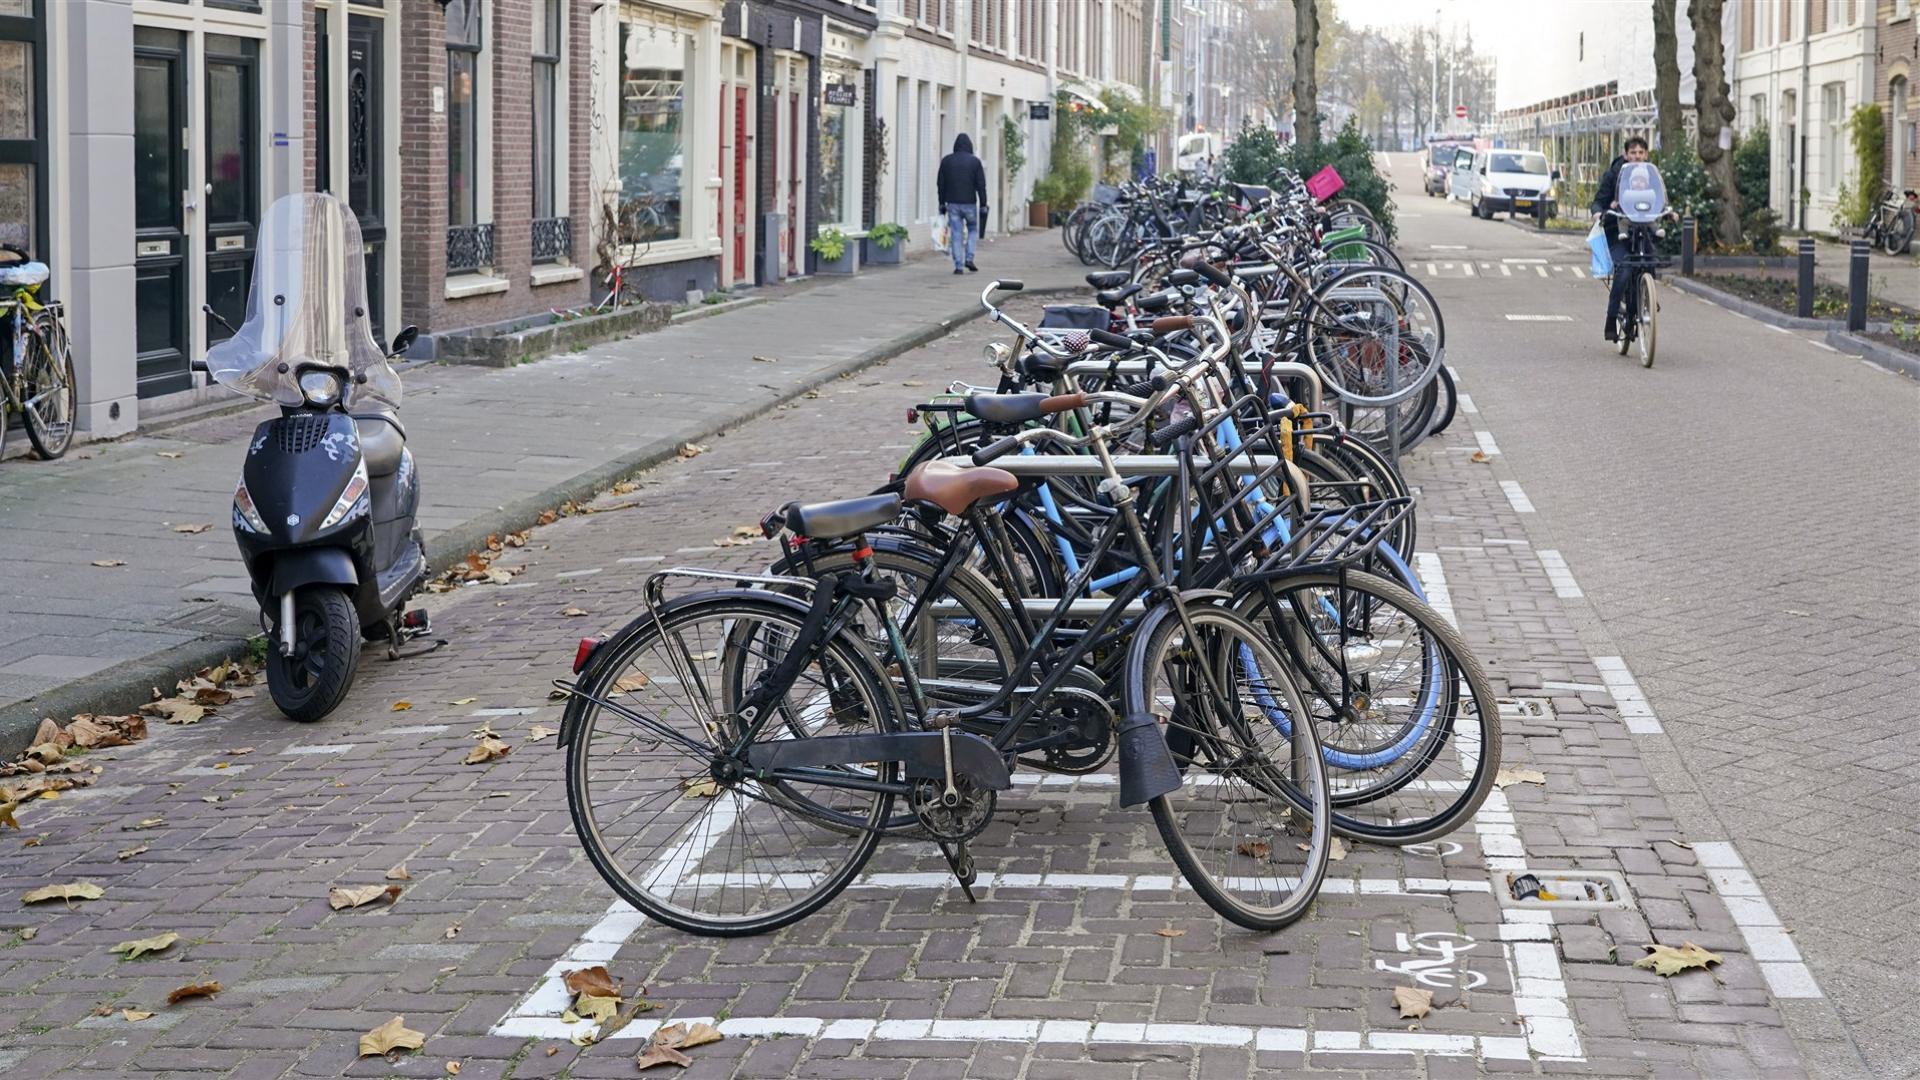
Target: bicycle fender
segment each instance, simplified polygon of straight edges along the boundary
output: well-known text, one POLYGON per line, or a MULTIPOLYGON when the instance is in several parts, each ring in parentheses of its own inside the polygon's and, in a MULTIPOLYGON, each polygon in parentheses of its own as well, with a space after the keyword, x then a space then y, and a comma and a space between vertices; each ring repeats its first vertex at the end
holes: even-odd
MULTIPOLYGON (((855 764, 878 761, 900 761, 908 777, 945 780, 945 735, 937 730, 898 733, 821 736, 756 743, 747 748, 746 762, 756 769, 770 770, 855 764)), ((1006 762, 991 743, 977 735, 958 731, 951 733, 954 772, 989 790, 1008 790, 1012 785, 1006 762)))
MULTIPOLYGON (((1160 728, 1159 718, 1148 712, 1135 712, 1127 715, 1116 727, 1116 736, 1121 806, 1137 806, 1180 789, 1183 783, 1182 772, 1160 728)), ((1144 660, 1143 652, 1161 621, 1173 617, 1173 604, 1161 604, 1151 611, 1134 633, 1127 666, 1129 671, 1138 671, 1144 660)), ((1230 592, 1213 589, 1195 589, 1179 592, 1178 602, 1199 601, 1225 602, 1231 599, 1230 592)), ((1142 696, 1130 687, 1129 700, 1136 701, 1142 696)))

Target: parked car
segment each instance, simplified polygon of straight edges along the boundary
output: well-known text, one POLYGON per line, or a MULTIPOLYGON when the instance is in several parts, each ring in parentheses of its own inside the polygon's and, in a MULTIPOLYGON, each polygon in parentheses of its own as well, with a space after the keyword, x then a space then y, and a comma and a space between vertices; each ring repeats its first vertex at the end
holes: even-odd
POLYGON ((1475 216, 1490 219, 1497 213, 1506 212, 1513 216, 1525 215, 1545 219, 1553 217, 1557 209, 1557 191, 1555 185, 1560 173, 1550 167, 1544 155, 1538 151, 1509 149, 1488 149, 1475 155, 1465 182, 1470 209, 1475 216))
POLYGON ((1449 197, 1449 180, 1454 158, 1463 144, 1458 142, 1441 141, 1430 144, 1427 148, 1423 166, 1423 192, 1430 196, 1449 197))

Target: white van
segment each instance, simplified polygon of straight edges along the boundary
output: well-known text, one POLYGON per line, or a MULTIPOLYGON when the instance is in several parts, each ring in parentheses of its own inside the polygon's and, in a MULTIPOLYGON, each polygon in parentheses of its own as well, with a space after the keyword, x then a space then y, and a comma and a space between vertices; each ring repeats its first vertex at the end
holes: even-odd
POLYGON ((1556 183, 1560 175, 1539 151, 1512 149, 1488 149, 1477 152, 1466 184, 1467 196, 1473 216, 1490 219, 1499 212, 1547 219, 1555 216, 1557 205, 1556 183))
POLYGON ((1184 173, 1212 173, 1215 168, 1220 147, 1218 134, 1211 132, 1191 132, 1180 137, 1177 148, 1175 166, 1177 171, 1184 173))

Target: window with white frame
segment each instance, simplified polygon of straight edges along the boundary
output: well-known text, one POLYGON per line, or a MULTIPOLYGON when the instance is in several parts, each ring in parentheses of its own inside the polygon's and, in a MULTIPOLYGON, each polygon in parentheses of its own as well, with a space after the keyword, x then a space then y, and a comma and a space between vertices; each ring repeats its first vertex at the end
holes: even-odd
POLYGON ((628 4, 621 12, 619 50, 621 71, 618 140, 623 222, 632 241, 646 243, 683 237, 683 206, 688 199, 690 178, 685 166, 687 130, 684 121, 694 38, 675 20, 655 17, 651 8, 628 4))
POLYGON ((856 64, 830 58, 822 62, 822 96, 816 152, 820 163, 820 219, 823 225, 853 232, 860 224, 864 113, 859 96, 864 76, 856 64))
POLYGON ((487 180, 483 157, 487 142, 483 128, 490 113, 486 100, 486 51, 485 0, 451 0, 444 9, 447 68, 448 210, 447 271, 451 274, 486 270, 494 263, 494 249, 490 209, 482 192, 487 180))
POLYGON ((1826 83, 1822 89, 1822 114, 1824 129, 1824 142, 1821 167, 1824 184, 1829 191, 1835 191, 1842 181, 1844 162, 1843 149, 1847 134, 1845 118, 1845 88, 1843 83, 1826 83))

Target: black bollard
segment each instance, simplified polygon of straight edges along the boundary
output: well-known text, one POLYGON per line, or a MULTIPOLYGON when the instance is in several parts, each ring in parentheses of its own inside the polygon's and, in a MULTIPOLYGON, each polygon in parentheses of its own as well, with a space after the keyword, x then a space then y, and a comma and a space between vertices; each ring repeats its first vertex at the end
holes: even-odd
POLYGON ((1809 237, 1804 237, 1799 240, 1798 251, 1797 316, 1803 318, 1812 318, 1815 289, 1815 241, 1809 237))
POLYGON ((1681 222, 1681 275, 1690 277, 1694 275, 1694 263, 1697 239, 1697 221, 1692 216, 1684 217, 1681 222))
POLYGON ((1851 245, 1849 272, 1847 329, 1852 332, 1861 332, 1865 330, 1867 318, 1869 267, 1869 244, 1863 240, 1854 240, 1851 245))

